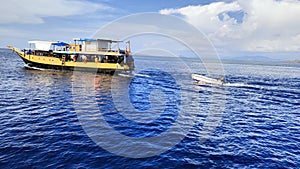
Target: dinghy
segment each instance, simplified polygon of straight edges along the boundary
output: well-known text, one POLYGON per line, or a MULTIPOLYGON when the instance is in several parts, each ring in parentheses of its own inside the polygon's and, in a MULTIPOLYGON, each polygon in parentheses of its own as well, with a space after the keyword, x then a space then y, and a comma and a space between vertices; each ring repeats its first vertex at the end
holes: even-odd
POLYGON ((199 83, 197 84, 204 85, 214 85, 223 86, 225 82, 225 80, 226 79, 222 78, 219 80, 207 77, 202 75, 196 74, 192 74, 192 79, 196 80, 199 83))

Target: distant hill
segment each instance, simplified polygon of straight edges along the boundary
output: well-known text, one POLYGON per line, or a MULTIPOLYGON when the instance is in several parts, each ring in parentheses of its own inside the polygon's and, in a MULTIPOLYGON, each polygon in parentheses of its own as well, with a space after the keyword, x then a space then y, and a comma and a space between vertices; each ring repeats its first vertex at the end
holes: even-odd
POLYGON ((280 60, 272 58, 265 56, 241 56, 237 57, 224 57, 225 60, 230 60, 245 61, 258 61, 262 62, 275 61, 280 61, 280 60))
POLYGON ((11 49, 5 48, 0 48, 0 50, 9 50, 11 49))
POLYGON ((288 62, 295 63, 300 63, 300 60, 292 60, 288 62))

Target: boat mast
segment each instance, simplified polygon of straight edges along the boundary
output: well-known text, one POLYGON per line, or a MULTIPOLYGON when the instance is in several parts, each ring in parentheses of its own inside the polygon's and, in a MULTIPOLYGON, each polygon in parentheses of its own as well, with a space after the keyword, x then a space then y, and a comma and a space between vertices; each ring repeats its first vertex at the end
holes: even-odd
POLYGON ((127 41, 126 44, 126 53, 130 54, 131 53, 130 48, 130 41, 127 41))

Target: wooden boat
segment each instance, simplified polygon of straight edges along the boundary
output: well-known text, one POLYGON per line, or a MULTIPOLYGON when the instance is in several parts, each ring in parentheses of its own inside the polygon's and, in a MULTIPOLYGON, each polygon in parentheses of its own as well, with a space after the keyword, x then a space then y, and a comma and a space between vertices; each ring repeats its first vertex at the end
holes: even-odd
POLYGON ((196 74, 192 74, 192 79, 196 80, 198 83, 198 84, 202 85, 200 84, 205 85, 214 85, 223 86, 225 84, 225 80, 226 79, 222 78, 219 80, 207 77, 202 75, 196 74))
POLYGON ((116 71, 130 71, 134 70, 134 60, 131 54, 130 49, 130 41, 126 42, 126 50, 121 50, 118 45, 123 41, 117 41, 102 39, 84 39, 74 38, 75 44, 70 44, 63 42, 37 41, 29 41, 30 47, 29 49, 20 50, 12 46, 8 46, 8 48, 17 53, 24 62, 30 67, 51 69, 66 70, 75 70, 92 71, 112 73, 116 71), (111 48, 115 45, 115 49, 111 48))

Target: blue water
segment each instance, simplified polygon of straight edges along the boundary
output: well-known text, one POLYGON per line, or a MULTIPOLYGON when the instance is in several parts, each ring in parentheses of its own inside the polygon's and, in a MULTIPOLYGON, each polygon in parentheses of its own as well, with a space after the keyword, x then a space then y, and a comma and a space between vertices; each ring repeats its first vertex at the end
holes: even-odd
MULTIPOLYGON (((296 64, 247 64, 227 62, 223 63, 227 80, 231 84, 224 88, 204 86, 198 86, 189 83, 189 72, 185 69, 172 69, 172 64, 177 64, 175 59, 161 59, 151 63, 150 58, 135 58, 137 67, 151 65, 155 68, 139 72, 142 76, 136 76, 131 80, 125 77, 116 80, 116 95, 114 99, 111 92, 113 77, 107 75, 87 73, 78 73, 55 71, 28 70, 24 68, 24 64, 17 55, 7 50, 0 50, 0 168, 106 168, 140 168, 144 167, 157 168, 299 168, 300 161, 300 66, 296 64), (83 126, 77 106, 81 107, 93 114, 96 121, 99 114, 94 112, 85 101, 90 101, 96 103, 99 113, 103 115, 108 124, 118 132, 129 137, 141 139, 157 136, 167 131, 178 119, 186 100, 190 103, 189 108, 196 111, 187 112, 196 117, 195 123, 184 136, 182 140, 169 149, 155 156, 144 158, 128 158, 111 152, 95 143, 83 126), (128 98, 133 108, 141 112, 164 106, 160 114, 154 114, 149 123, 141 121, 135 122, 127 118, 116 106, 125 93, 122 91, 128 91, 128 98), (205 127, 205 120, 209 115, 209 106, 216 107, 220 102, 224 103, 224 110, 220 116, 221 120, 206 140, 200 142, 201 134, 205 127), (94 87, 90 90, 83 90, 78 83, 77 79, 82 79, 82 83, 89 82, 94 87), (185 85, 184 89, 177 82, 179 77, 185 85), (84 96, 79 101, 75 100, 79 95, 84 96), (213 95, 220 99, 209 99, 213 95), (192 99, 188 96, 197 96, 197 99, 192 99)), ((199 73, 203 73, 200 63, 190 60, 190 67, 199 68, 199 73)), ((129 106, 120 101, 121 109, 125 111, 129 106)), ((187 126, 189 120, 187 116, 187 122, 183 121, 181 125, 187 126)), ((121 147, 127 147, 126 143, 121 142, 121 147)), ((130 118, 136 118, 134 113, 130 118)))

